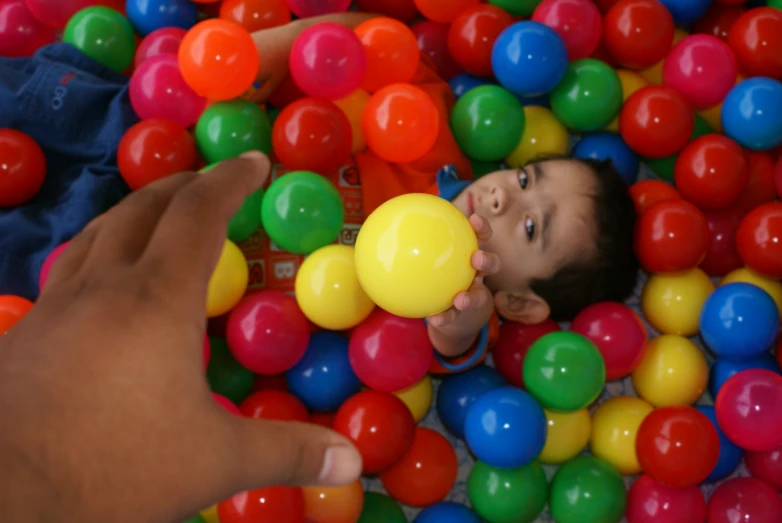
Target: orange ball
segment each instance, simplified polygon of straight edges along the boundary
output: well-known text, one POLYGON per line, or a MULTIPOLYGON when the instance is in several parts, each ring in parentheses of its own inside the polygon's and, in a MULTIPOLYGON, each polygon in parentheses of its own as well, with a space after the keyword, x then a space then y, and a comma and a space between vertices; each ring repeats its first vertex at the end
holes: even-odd
POLYGON ((219 15, 221 19, 232 21, 242 25, 248 32, 252 32, 288 24, 291 20, 291 13, 285 0, 224 0, 220 6, 219 15))
POLYGON ((32 302, 24 298, 13 295, 0 295, 0 337, 7 332, 19 321, 26 315, 33 306, 32 302))
POLYGON ((257 77, 260 65, 258 51, 250 33, 237 23, 220 19, 210 19, 199 23, 189 30, 182 41, 179 50, 178 58, 181 74, 188 85, 199 95, 214 100, 229 100, 239 97, 248 91, 257 77))
POLYGON ((410 82, 417 70, 420 62, 420 52, 415 34, 408 26, 391 18, 382 17, 369 20, 356 27, 354 31, 363 44, 365 49, 367 58, 366 71, 362 87, 371 93, 390 84, 410 82))
POLYGON ((303 487, 305 510, 305 516, 304 520, 308 523, 356 523, 362 512, 364 499, 364 494, 360 479, 347 485, 336 487, 303 487))

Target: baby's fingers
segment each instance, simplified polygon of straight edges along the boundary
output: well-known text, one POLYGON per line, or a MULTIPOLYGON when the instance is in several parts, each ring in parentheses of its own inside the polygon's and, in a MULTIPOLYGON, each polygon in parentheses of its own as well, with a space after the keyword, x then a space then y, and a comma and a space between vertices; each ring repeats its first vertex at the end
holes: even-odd
POLYGON ((493 232, 488 220, 484 217, 477 214, 474 214, 469 217, 469 221, 479 241, 486 241, 490 239, 493 232))
POLYGON ((454 308, 459 311, 466 311, 464 310, 479 308, 485 305, 490 296, 487 288, 481 284, 475 283, 467 291, 461 292, 454 297, 454 308))
POLYGON ((430 317, 428 321, 433 327, 437 328, 441 328, 446 326, 453 322, 458 316, 458 311, 452 307, 447 310, 443 312, 430 317))
POLYGON ((500 260, 497 254, 478 250, 471 257, 471 266, 475 269, 480 272, 482 276, 496 274, 500 269, 501 265, 500 260))

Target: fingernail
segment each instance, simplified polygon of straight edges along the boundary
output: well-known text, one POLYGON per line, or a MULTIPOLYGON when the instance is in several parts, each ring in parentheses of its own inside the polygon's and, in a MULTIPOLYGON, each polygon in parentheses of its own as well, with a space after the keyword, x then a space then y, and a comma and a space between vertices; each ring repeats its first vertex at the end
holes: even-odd
POLYGON ((470 305, 471 300, 470 300, 469 296, 465 296, 462 301, 462 307, 464 308, 468 308, 470 305))
POLYGON ((319 483, 327 485, 342 485, 350 483, 360 477, 362 469, 362 462, 360 454, 353 448, 344 446, 337 445, 328 448, 325 453, 323 465, 318 478, 319 483))
POLYGON ((259 151, 255 150, 251 150, 241 154, 238 158, 253 160, 260 159, 263 157, 263 153, 259 151))

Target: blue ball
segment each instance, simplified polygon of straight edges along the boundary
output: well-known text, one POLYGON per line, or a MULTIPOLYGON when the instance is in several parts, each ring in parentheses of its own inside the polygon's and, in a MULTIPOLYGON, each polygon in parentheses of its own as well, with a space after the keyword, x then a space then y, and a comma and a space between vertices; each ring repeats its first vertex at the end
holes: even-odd
POLYGON ((444 378, 437 392, 436 404, 437 412, 444 427, 461 440, 465 438, 465 420, 470 407, 481 395, 490 390, 507 385, 506 380, 494 369, 483 365, 479 365, 465 372, 448 376, 444 378))
POLYGON ((300 361, 285 374, 289 390, 301 400, 309 410, 321 412, 334 412, 350 397, 360 391, 361 383, 350 365, 348 353, 349 340, 345 336, 332 332, 319 332, 311 334, 306 353, 300 361))
POLYGON ((746 148, 759 151, 772 149, 782 144, 782 82, 766 77, 755 77, 743 81, 734 86, 724 100, 721 115, 721 121, 725 134, 746 148))
POLYGON ((457 99, 458 99, 468 91, 476 87, 483 85, 490 85, 495 83, 486 78, 475 77, 467 73, 461 73, 451 78, 448 83, 457 99))
POLYGON ((716 399, 718 392, 722 387, 726 380, 735 374, 744 370, 751 369, 764 369, 780 373, 780 369, 775 360, 770 354, 764 354, 756 358, 742 361, 733 361, 721 358, 716 359, 710 370, 709 389, 711 393, 712 397, 716 399))
POLYGON ((424 509, 413 521, 413 523, 481 523, 480 519, 476 514, 466 507, 452 502, 440 502, 424 509))
POLYGON ((632 185, 638 179, 639 163, 638 155, 630 149, 621 137, 617 134, 605 131, 600 131, 584 135, 573 148, 572 155, 577 158, 603 160, 610 159, 626 185, 632 185))
POLYGON ((517 95, 526 97, 543 95, 554 89, 564 77, 568 63, 567 50, 561 37, 550 27, 534 21, 522 21, 513 24, 504 30, 496 40, 492 50, 492 65, 495 76, 502 86, 517 95))
POLYGON ((547 431, 547 422, 545 414, 539 403, 528 393, 515 387, 505 386, 485 393, 473 403, 468 412, 465 424, 465 433, 468 446, 478 459, 494 467, 508 469, 522 467, 536 459, 544 447, 547 431))
POLYGON ((686 26, 700 19, 708 10, 712 3, 712 0, 660 0, 671 14, 677 26, 686 26))
POLYGON ((761 288, 741 281, 720 286, 708 297, 701 310, 700 319, 700 328, 702 339, 708 347, 717 357, 737 361, 753 359, 769 351, 777 336, 780 325, 779 314, 775 303, 769 294, 761 288))
POLYGON ((197 23, 197 8, 195 3, 189 0, 126 0, 126 14, 137 33, 144 37, 155 30, 167 27, 176 27, 184 29, 189 29, 197 23))
POLYGON ((743 450, 727 438, 720 428, 717 421, 714 406, 698 405, 696 409, 707 416, 717 431, 720 443, 718 461, 715 467, 709 475, 704 481, 704 483, 710 483, 715 482, 727 477, 733 473, 739 465, 743 457, 743 450))

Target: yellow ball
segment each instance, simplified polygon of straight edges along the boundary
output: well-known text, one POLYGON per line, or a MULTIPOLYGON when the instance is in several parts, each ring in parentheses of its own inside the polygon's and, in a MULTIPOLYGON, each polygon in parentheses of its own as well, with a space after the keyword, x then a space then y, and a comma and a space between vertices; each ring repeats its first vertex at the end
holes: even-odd
POLYGON ((563 463, 577 456, 586 446, 589 440, 591 428, 591 422, 588 410, 585 408, 570 412, 557 412, 544 409, 547 420, 547 434, 544 447, 538 458, 540 462, 548 464, 558 464, 563 463))
POLYGON ((720 281, 719 286, 729 283, 742 282, 752 284, 761 288, 767 292, 772 298, 776 304, 781 316, 782 314, 782 284, 780 281, 767 278, 747 268, 741 268, 733 271, 728 274, 720 281))
POLYGON ((645 317, 652 327, 664 334, 676 334, 686 336, 693 336, 699 332, 699 318, 702 307, 708 297, 714 291, 714 285, 706 273, 700 269, 696 268, 681 273, 661 275, 657 274, 651 275, 646 282, 641 297, 641 306, 645 317))
POLYGON ((226 240, 216 267, 209 281, 207 295, 207 317, 211 318, 222 315, 230 311, 242 298, 246 291, 249 279, 249 269, 245 258, 241 250, 231 241, 226 240))
POLYGON ((701 350, 687 338, 674 335, 662 335, 649 341, 642 361, 632 374, 632 383, 639 396, 656 407, 676 405, 692 405, 700 398, 708 383, 709 371, 706 359, 701 350))
POLYGON ((456 294, 469 288, 477 271, 471 266, 470 257, 478 250, 477 238, 466 217, 450 202, 429 194, 414 193, 396 197, 386 202, 369 215, 358 234, 355 247, 356 268, 361 285, 372 300, 387 312, 406 318, 423 318, 442 312, 451 307, 456 294))
POLYGON ((352 153, 357 153, 366 149, 366 143, 362 127, 362 117, 364 108, 372 96, 365 89, 359 88, 345 97, 334 102, 343 112, 349 120, 352 130, 352 153))
POLYGON ((204 510, 200 513, 201 518, 207 523, 221 523, 218 514, 217 509, 217 505, 208 508, 204 510))
POLYGON ((416 423, 420 422, 426 415, 431 407, 433 395, 433 385, 431 375, 427 375, 415 385, 394 393, 397 397, 403 401, 411 412, 416 423))
MULTIPOLYGON (((633 94, 641 88, 649 85, 649 82, 637 72, 624 69, 619 69, 616 71, 622 85, 623 103, 633 94)), ((619 132, 618 117, 617 115, 604 129, 615 132, 619 132)))
POLYGON ((337 331, 349 329, 356 326, 369 316, 375 305, 361 287, 357 279, 354 248, 343 245, 330 245, 318 249, 307 257, 300 267, 295 280, 295 291, 296 299, 302 311, 309 320, 322 328, 337 331))
POLYGON ((623 475, 633 475, 638 473, 642 470, 637 458, 635 447, 636 438, 639 427, 647 415, 653 411, 654 407, 644 400, 635 397, 622 396, 609 399, 600 405, 595 411, 592 417, 592 430, 590 440, 590 448, 593 455, 609 462, 623 475))
POLYGON ((566 128, 561 124, 551 110, 540 106, 530 105, 524 107, 525 121, 524 131, 520 140, 516 147, 505 159, 505 163, 511 168, 517 168, 542 155, 555 154, 565 154, 568 148, 569 138, 566 128))

